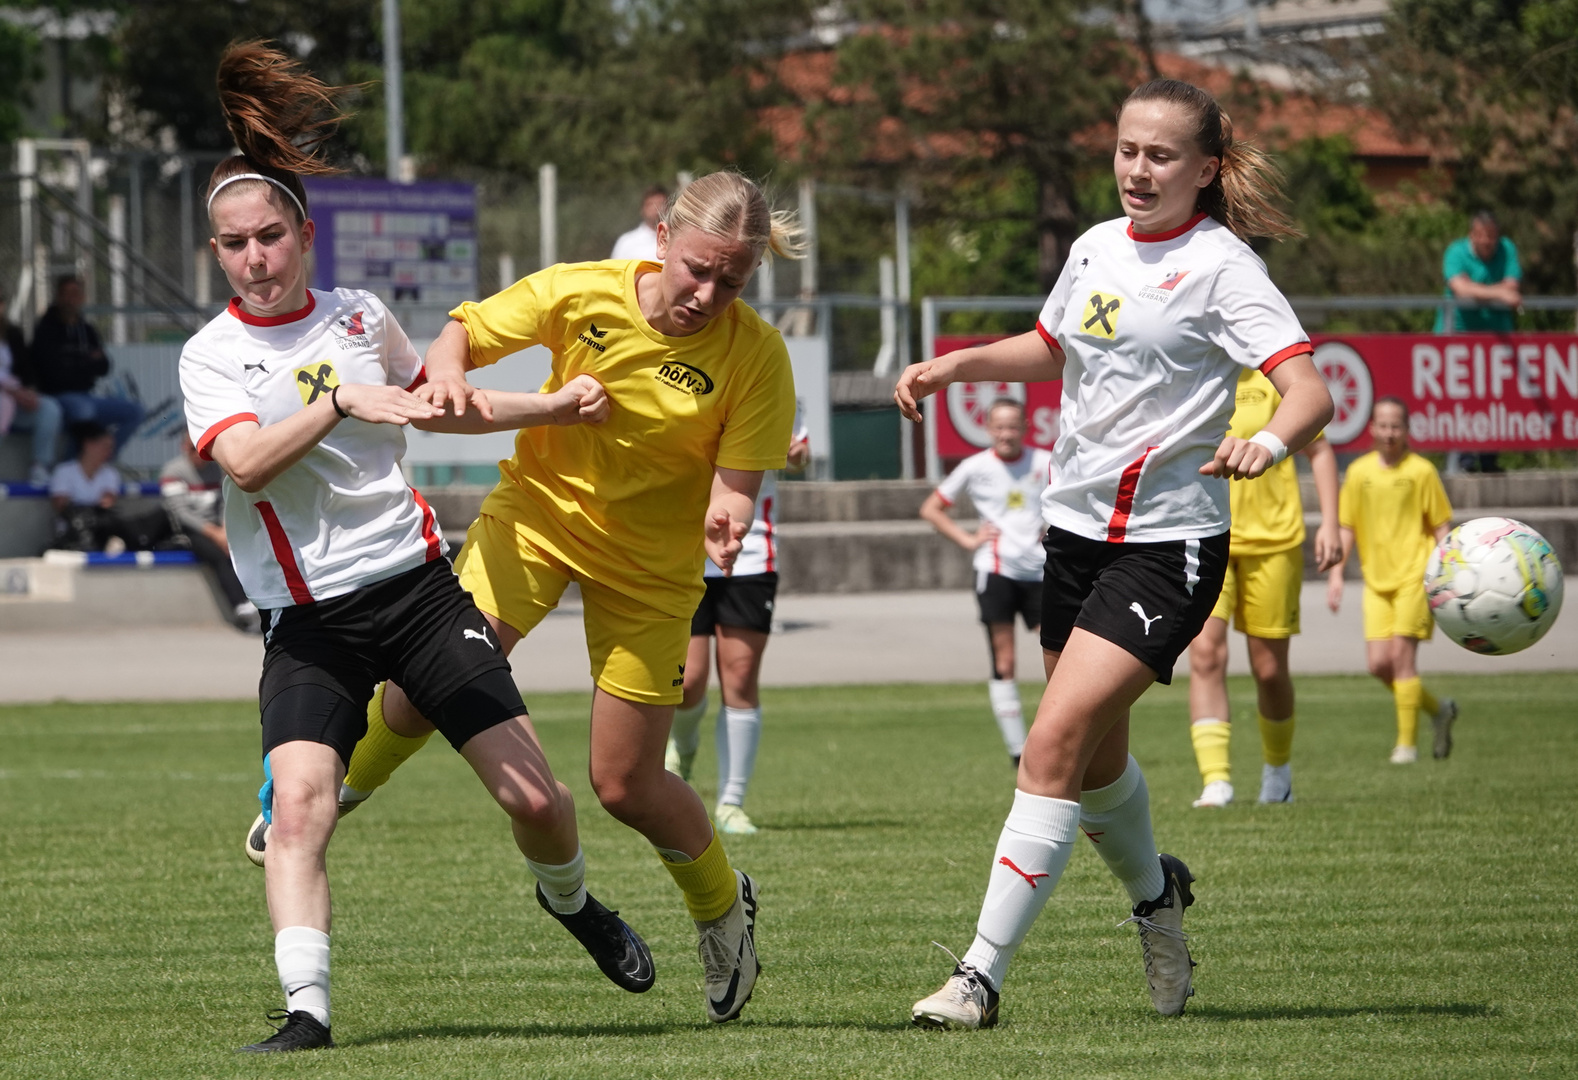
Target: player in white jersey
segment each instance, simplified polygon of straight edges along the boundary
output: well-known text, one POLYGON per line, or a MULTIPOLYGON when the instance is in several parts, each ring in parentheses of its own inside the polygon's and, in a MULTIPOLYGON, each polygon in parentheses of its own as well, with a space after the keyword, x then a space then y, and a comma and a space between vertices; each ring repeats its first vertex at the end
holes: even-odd
MULTIPOLYGON (((705 592, 692 621, 684 674, 682 703, 675 711, 665 758, 665 767, 689 782, 700 738, 700 723, 706 711, 712 652, 716 653, 721 701, 715 731, 719 781, 713 821, 720 832, 747 836, 759 831, 743 808, 749 782, 754 772, 762 722, 759 692, 760 669, 772 626, 778 581, 776 526, 778 510, 776 473, 766 472, 757 499, 754 518, 734 565, 727 573, 709 559, 704 568, 705 592)), ((788 471, 800 472, 810 460, 810 442, 799 401, 787 461, 788 471)))
POLYGON ((270 1053, 332 1046, 329 1006, 330 895, 324 857, 337 817, 337 794, 353 748, 366 730, 366 707, 376 681, 397 676, 511 817, 516 842, 538 880, 538 900, 579 939, 613 981, 636 993, 652 985, 651 953, 629 927, 587 894, 571 795, 551 774, 494 634, 443 558, 444 542, 431 509, 401 476, 405 424, 457 431, 602 421, 609 408, 603 388, 588 376, 552 394, 492 394, 494 424, 456 418, 413 392, 423 383, 422 362, 397 323, 374 295, 356 290, 309 291, 304 261, 315 234, 299 172, 328 172, 315 149, 339 118, 337 94, 266 44, 253 42, 227 48, 219 67, 220 99, 241 153, 216 166, 207 191, 213 251, 237 296, 183 348, 179 372, 193 445, 225 470, 226 529, 236 571, 266 630, 260 701, 265 777, 262 828, 270 830, 264 877, 285 1004, 275 1035, 243 1049, 270 1053))
POLYGON ((994 445, 964 460, 924 502, 918 514, 945 536, 972 553, 976 595, 989 646, 992 675, 988 685, 991 708, 1013 764, 1018 767, 1025 740, 1021 703, 1016 679, 1015 616, 1021 617, 1028 631, 1040 629, 1044 553, 1040 545, 1045 530, 1039 507, 1052 473, 1052 456, 1047 450, 1025 447, 1026 424, 1024 406, 1014 398, 1001 398, 989 406, 986 429, 994 445), (967 493, 982 522, 975 532, 967 532, 947 515, 962 493, 967 493))
POLYGON ((1081 828, 1130 897, 1153 1006, 1164 1015, 1181 1014, 1193 989, 1182 911, 1193 901, 1189 869, 1174 856, 1156 854, 1144 777, 1128 750, 1129 708, 1154 681, 1169 682, 1174 662, 1204 624, 1221 589, 1228 553, 1228 479, 1252 479, 1311 440, 1332 415, 1332 404, 1299 323, 1243 237, 1288 235, 1294 229, 1274 205, 1275 175, 1261 154, 1233 140, 1230 123, 1210 95, 1186 83, 1159 79, 1134 90, 1119 113, 1114 169, 1125 218, 1098 225, 1077 239, 1033 332, 910 367, 901 378, 895 396, 908 418, 920 420, 917 400, 956 381, 1063 379, 1061 432, 1054 451, 1057 473, 1044 498, 1047 556, 1041 637, 1049 681, 1025 745, 1014 803, 999 839, 974 941, 941 990, 913 1006, 911 1019, 922 1026, 972 1029, 994 1025, 1007 965, 1057 884, 1081 828), (1266 428, 1247 441, 1226 435, 1240 369, 1261 369, 1284 399, 1266 428))

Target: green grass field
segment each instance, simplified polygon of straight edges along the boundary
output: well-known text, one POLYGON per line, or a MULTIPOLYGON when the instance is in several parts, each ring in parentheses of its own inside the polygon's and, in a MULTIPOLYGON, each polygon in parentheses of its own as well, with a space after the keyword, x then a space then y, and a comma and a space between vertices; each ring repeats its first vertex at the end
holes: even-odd
MULTIPOLYGON (((729 844, 735 862, 760 880, 762 979, 742 1021, 718 1029, 703 1019, 695 939, 676 890, 642 841, 602 813, 585 782, 587 698, 546 694, 530 702, 552 760, 577 794, 592 889, 645 935, 659 964, 657 988, 639 998, 617 991, 536 904, 502 817, 454 754, 437 741, 341 828, 333 846, 335 1051, 260 1060, 232 1050, 267 1033, 262 1014, 280 1004, 260 874, 239 851, 258 780, 256 710, 248 703, 0 708, 0 1072, 10 1077, 744 1077, 1480 1077, 1578 1075, 1578 844, 1578 675, 1432 679, 1464 705, 1455 756, 1406 768, 1389 766, 1390 700, 1370 679, 1303 678, 1293 806, 1258 807, 1258 737, 1241 722, 1233 756, 1241 803, 1223 812, 1197 811, 1183 686, 1153 689, 1135 710, 1135 750, 1148 776, 1159 844, 1186 859, 1199 879, 1187 926, 1194 933, 1198 995, 1181 1020, 1152 1012, 1122 891, 1084 842, 1008 977, 997 1031, 939 1035, 908 1026, 909 1004, 939 986, 952 964, 930 941, 967 947, 995 839, 1012 795, 1013 780, 979 685, 768 691, 765 736, 749 807, 765 831, 729 844)), ((706 745, 697 767, 710 801, 713 762, 706 745)), ((1234 682, 1240 708, 1253 701, 1246 684, 1234 682)))

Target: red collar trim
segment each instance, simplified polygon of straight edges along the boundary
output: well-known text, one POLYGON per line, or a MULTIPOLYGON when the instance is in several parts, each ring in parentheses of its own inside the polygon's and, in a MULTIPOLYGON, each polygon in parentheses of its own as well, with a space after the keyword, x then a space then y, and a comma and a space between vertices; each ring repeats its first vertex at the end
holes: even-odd
POLYGON ((246 325, 264 327, 281 326, 307 318, 314 311, 316 300, 310 288, 307 293, 307 303, 296 311, 276 316, 255 316, 243 310, 239 297, 234 297, 230 300, 227 311, 246 325))
POLYGON ((1207 213, 1199 212, 1182 225, 1170 230, 1159 233, 1137 233, 1131 220, 1126 228, 1130 238, 1138 242, 1146 243, 1167 241, 1182 236, 1208 217, 1207 213))

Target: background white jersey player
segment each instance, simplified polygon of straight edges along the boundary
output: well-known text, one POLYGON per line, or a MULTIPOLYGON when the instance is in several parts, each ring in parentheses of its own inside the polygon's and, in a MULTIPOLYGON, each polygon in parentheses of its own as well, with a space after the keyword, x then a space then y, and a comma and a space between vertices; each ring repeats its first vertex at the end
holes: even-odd
MULTIPOLYGON (((776 526, 779 509, 775 472, 764 473, 752 524, 736 560, 728 575, 709 559, 704 568, 706 592, 693 618, 684 676, 684 698, 674 717, 665 760, 666 767, 688 781, 692 778, 694 758, 700 743, 700 723, 706 712, 711 656, 715 652, 722 699, 715 730, 719 779, 714 821, 720 832, 750 835, 758 830, 742 807, 754 769, 762 726, 758 679, 773 620, 778 579, 776 526)), ((809 432, 805 424, 803 403, 797 400, 793 434, 788 454, 789 471, 801 471, 810 459, 809 432)))
POLYGON ((1044 563, 1042 497, 1053 473, 1053 455, 1047 450, 1025 446, 1026 422, 1024 406, 1014 398, 1000 398, 989 407, 986 428, 993 446, 964 460, 923 503, 919 514, 942 534, 973 554, 976 596, 989 647, 992 673, 988 686, 991 709, 1013 763, 1017 768, 1025 741, 1022 707, 1016 682, 1015 617, 1019 616, 1028 630, 1039 630, 1044 563), (979 516, 981 525, 973 532, 966 531, 947 515, 962 493, 968 495, 979 516))

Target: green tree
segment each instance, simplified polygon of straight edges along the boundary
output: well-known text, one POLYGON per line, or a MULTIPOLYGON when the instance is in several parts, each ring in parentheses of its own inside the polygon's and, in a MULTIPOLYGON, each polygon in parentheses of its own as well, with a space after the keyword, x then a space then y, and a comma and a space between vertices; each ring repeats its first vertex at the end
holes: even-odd
POLYGON ((33 34, 25 27, 6 21, 0 21, 0 143, 9 142, 23 133, 23 111, 28 102, 28 90, 40 73, 37 54, 38 43, 33 34))
POLYGON ((1050 289, 1083 222, 1078 196, 1082 172, 1106 149, 1089 150, 1078 139, 1107 125, 1137 74, 1134 54, 1112 29, 1078 0, 853 0, 844 7, 857 29, 844 35, 837 46, 835 92, 808 108, 807 119, 819 162, 847 173, 924 187, 933 214, 967 218, 970 207, 949 192, 979 192, 1021 171, 1028 182, 1039 287, 1050 289))

